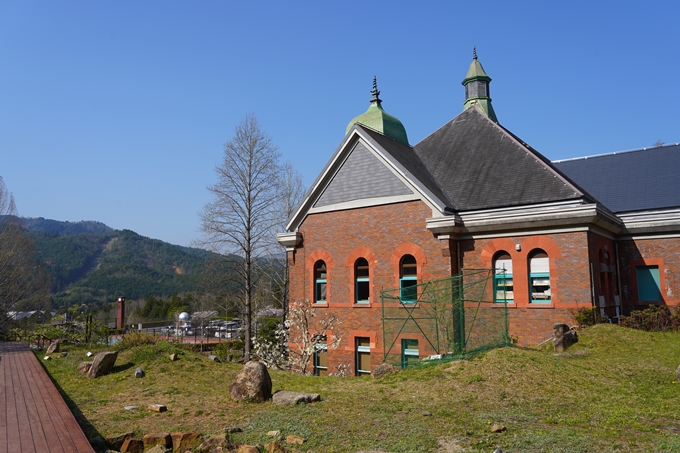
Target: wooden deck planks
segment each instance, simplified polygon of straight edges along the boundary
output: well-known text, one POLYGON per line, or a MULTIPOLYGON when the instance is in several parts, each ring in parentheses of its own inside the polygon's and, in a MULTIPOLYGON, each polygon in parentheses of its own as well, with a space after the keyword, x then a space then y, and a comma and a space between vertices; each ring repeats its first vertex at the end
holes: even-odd
POLYGON ((0 343, 0 453, 26 452, 31 453, 95 453, 63 399, 45 371, 27 345, 22 343, 0 343))

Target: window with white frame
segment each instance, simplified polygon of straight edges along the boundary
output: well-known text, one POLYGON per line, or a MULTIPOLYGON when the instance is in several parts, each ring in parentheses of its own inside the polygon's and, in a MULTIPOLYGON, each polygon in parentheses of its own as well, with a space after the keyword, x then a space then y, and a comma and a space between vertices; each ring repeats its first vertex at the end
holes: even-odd
POLYGON ((514 303, 514 290, 512 268, 512 260, 510 254, 504 251, 502 251, 497 253, 494 259, 494 301, 500 303, 514 303))
POLYGON ((529 282, 531 303, 550 303, 552 299, 551 290, 549 257, 542 249, 535 249, 529 255, 529 282))
POLYGON ((360 258, 356 260, 354 269, 355 273, 355 303, 360 304, 369 303, 370 301, 369 269, 368 261, 364 258, 360 258))
POLYGON ((327 303, 327 270, 325 262, 320 260, 315 263, 314 268, 314 277, 315 281, 314 292, 314 299, 315 303, 327 303))
POLYGON ((400 299, 403 304, 413 304, 417 302, 417 263, 415 258, 411 255, 404 255, 400 261, 400 299))

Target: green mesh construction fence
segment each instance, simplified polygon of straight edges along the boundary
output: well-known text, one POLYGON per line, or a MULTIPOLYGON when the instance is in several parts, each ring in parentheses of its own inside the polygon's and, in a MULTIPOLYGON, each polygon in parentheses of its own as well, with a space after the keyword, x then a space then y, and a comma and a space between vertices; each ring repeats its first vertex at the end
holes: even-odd
POLYGON ((414 285, 412 281, 402 279, 400 288, 381 291, 383 336, 385 356, 383 361, 403 367, 456 358, 483 350, 511 344, 508 332, 508 312, 505 303, 494 302, 494 271, 487 269, 467 269, 453 277, 414 285))

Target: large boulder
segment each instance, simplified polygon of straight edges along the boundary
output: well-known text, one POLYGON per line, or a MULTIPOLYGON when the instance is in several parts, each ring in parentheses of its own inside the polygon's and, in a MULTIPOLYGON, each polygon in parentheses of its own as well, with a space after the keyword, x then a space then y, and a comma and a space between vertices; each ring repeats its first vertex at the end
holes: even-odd
POLYGON ((578 337, 576 331, 570 329, 568 325, 561 323, 555 323, 553 327, 553 343, 554 351, 560 353, 565 351, 569 347, 574 344, 578 342, 578 337))
POLYGON ((91 367, 87 373, 87 378, 96 378, 104 375, 110 372, 114 365, 117 358, 118 352, 116 351, 114 352, 102 352, 96 355, 93 362, 91 367))
POLYGON ((258 361, 250 361, 244 366, 230 386, 229 396, 236 401, 263 402, 269 400, 272 396, 272 384, 270 376, 265 365, 258 361))
POLYGON ((52 342, 47 349, 46 352, 47 355, 55 353, 58 353, 60 349, 60 344, 59 340, 55 340, 57 341, 52 342))
POLYGON ((301 392, 297 392, 281 390, 273 394, 272 400, 273 404, 282 405, 295 405, 301 403, 310 403, 320 401, 320 394, 312 394, 301 392))

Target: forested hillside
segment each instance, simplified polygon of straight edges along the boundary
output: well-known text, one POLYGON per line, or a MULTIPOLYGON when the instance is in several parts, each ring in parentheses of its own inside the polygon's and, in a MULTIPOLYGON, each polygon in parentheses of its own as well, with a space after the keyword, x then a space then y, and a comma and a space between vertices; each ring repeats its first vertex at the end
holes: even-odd
POLYGON ((113 301, 121 292, 129 299, 145 299, 151 296, 164 297, 177 293, 199 291, 199 278, 205 265, 213 255, 202 250, 178 246, 141 236, 131 230, 114 230, 99 222, 61 222, 44 219, 24 219, 23 225, 34 241, 38 260, 43 263, 50 278, 54 305, 58 308, 75 304, 101 304, 113 301))

